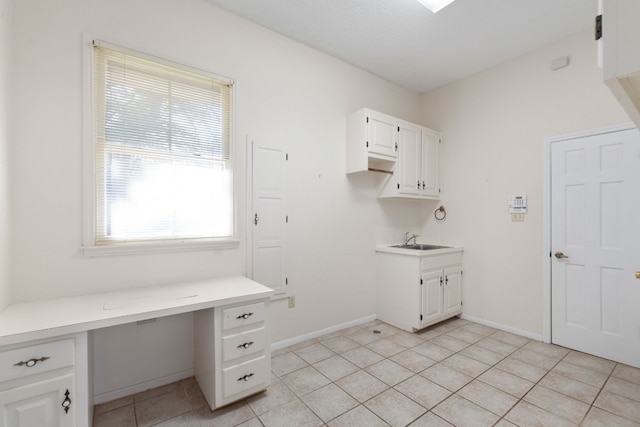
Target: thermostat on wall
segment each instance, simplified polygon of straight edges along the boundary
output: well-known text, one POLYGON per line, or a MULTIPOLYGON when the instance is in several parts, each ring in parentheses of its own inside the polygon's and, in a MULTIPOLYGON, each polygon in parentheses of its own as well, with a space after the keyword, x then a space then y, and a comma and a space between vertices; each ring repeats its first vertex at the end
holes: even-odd
POLYGON ((514 214, 523 214, 527 213, 527 195, 514 195, 509 198, 509 213, 514 214))

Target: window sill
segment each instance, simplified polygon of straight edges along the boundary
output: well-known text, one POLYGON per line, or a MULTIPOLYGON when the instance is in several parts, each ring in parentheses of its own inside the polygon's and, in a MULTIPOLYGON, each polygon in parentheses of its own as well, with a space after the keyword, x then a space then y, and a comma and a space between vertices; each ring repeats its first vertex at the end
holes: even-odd
POLYGON ((188 240, 178 241, 145 242, 141 243, 126 243, 96 246, 86 246, 82 247, 83 253, 85 257, 101 257, 127 255, 149 254, 175 252, 201 251, 225 249, 237 249, 241 241, 234 239, 230 240, 211 240, 189 241, 188 240))

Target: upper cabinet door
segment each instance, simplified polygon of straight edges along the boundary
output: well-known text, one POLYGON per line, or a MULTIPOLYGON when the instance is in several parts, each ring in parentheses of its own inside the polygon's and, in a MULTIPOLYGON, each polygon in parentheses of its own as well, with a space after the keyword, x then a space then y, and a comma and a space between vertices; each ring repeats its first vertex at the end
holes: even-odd
POLYGON ((367 113, 367 124, 368 136, 367 140, 369 153, 393 158, 397 158, 398 128, 398 121, 394 118, 381 113, 369 110, 367 113))
POLYGON ((418 126, 405 122, 401 122, 399 126, 399 155, 397 172, 399 175, 399 193, 420 195, 422 187, 421 166, 421 130, 418 126))
POLYGON ((422 133, 422 181, 421 186, 422 190, 421 194, 425 196, 434 197, 438 197, 440 192, 439 183, 439 156, 440 134, 429 129, 423 128, 422 133))

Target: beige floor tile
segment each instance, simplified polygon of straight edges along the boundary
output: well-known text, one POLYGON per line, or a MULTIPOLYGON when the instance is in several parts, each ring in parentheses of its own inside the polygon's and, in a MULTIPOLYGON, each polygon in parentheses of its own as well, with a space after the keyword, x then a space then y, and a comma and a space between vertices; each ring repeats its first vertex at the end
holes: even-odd
POLYGON ((514 424, 510 422, 505 419, 503 419, 496 423, 494 427, 519 427, 514 424))
POLYGON ((435 338, 431 340, 431 342, 446 348, 452 351, 457 352, 469 346, 470 343, 451 336, 447 334, 443 334, 445 335, 440 335, 435 338))
POLYGON ((304 403, 321 419, 326 422, 331 420, 359 405, 359 402, 354 399, 336 385, 330 384, 306 395, 301 398, 304 403))
POLYGON ((384 359, 384 357, 377 353, 365 347, 358 347, 358 348, 342 353, 342 357, 355 365, 360 368, 364 368, 380 361, 384 359))
POLYGON ((407 348, 411 348, 423 343, 426 340, 419 335, 403 331, 395 334, 388 337, 387 339, 395 344, 400 345, 407 348))
POLYGON ((161 386, 138 393, 132 395, 134 403, 140 402, 149 399, 157 397, 164 394, 177 392, 180 389, 179 382, 173 383, 161 386))
POLYGON ((466 348, 459 353, 463 355, 486 364, 490 366, 494 365, 504 358, 505 356, 487 349, 478 345, 473 345, 466 348))
POLYGON ((431 367, 420 373, 424 377, 437 384, 453 392, 458 390, 473 380, 473 378, 463 373, 449 367, 441 363, 439 363, 431 367))
POLYGON ((540 385, 537 385, 522 399, 538 407, 577 424, 583 419, 590 406, 584 403, 566 396, 540 385))
POLYGON ((421 417, 417 420, 410 424, 409 427, 451 427, 452 425, 438 416, 432 412, 428 412, 421 417))
POLYGON ((522 347, 538 352, 548 357, 557 359, 561 359, 567 355, 569 351, 569 349, 555 345, 536 341, 531 340, 522 347))
POLYGON ((432 410, 435 414, 452 424, 458 427, 474 426, 472 427, 491 426, 497 422, 500 417, 463 398, 456 395, 453 395, 441 403, 432 410))
POLYGON ((174 391, 140 401, 134 404, 137 422, 139 427, 147 427, 176 417, 192 410, 188 400, 182 391, 177 387, 174 391))
POLYGON ((558 363, 557 359, 548 357, 540 353, 534 351, 527 348, 520 348, 513 353, 510 357, 511 357, 538 367, 547 371, 551 369, 558 363))
POLYGON ((431 328, 427 328, 420 331, 416 332, 417 335, 424 340, 430 340, 442 334, 443 332, 438 331, 430 329, 431 328))
POLYGON ((326 424, 330 427, 386 427, 389 425, 380 418, 365 407, 360 405, 326 424))
POLYGON ((339 354, 356 348, 360 346, 358 343, 345 336, 340 336, 335 338, 325 341, 324 340, 322 344, 334 352, 339 354))
POLYGON ((438 345, 431 342, 426 342, 424 343, 412 348, 412 350, 420 354, 433 360, 439 362, 455 353, 454 352, 444 347, 438 345))
POLYGON ((480 381, 474 380, 457 392, 458 395, 497 415, 502 416, 507 412, 518 402, 517 398, 509 394, 499 390, 480 381))
POLYGON ((414 373, 406 368, 405 368, 390 360, 386 359, 368 367, 365 370, 378 379, 390 386, 393 386, 412 376, 414 373))
POLYGON ((337 381, 336 384, 361 403, 388 389, 389 386, 365 371, 360 370, 337 381))
POLYGON ((495 352, 503 355, 508 356, 519 348, 518 346, 513 344, 491 338, 497 334, 493 335, 478 341, 477 345, 495 352))
POLYGON ((122 398, 121 398, 110 401, 100 404, 94 406, 94 415, 96 415, 107 412, 129 405, 133 405, 133 396, 127 396, 122 398))
POLYGON ((405 350, 406 348, 390 341, 386 339, 382 339, 366 345, 366 347, 375 352, 385 357, 389 357, 400 352, 405 350))
POLYGON ((622 364, 617 364, 612 374, 613 377, 620 378, 627 381, 632 382, 636 384, 640 384, 640 368, 637 368, 622 364))
POLYGON ((296 356, 297 355, 309 364, 313 364, 323 360, 332 357, 336 353, 319 343, 314 344, 295 351, 296 356))
MULTIPOLYGON (((195 414, 190 412, 171 419, 154 425, 154 427, 202 427, 202 425, 195 414)), ((205 426, 209 426, 206 423, 205 426)))
POLYGON ((496 367, 512 374, 520 377, 532 382, 538 382, 547 372, 547 370, 538 367, 514 358, 513 355, 504 359, 496 365, 496 367))
POLYGON ((271 361, 271 371, 276 375, 280 377, 288 374, 297 370, 308 366, 308 364, 296 354, 293 352, 289 352, 272 358, 271 361))
POLYGON ((504 331, 497 331, 493 335, 489 336, 494 339, 511 345, 516 347, 520 347, 526 344, 530 341, 528 338, 518 335, 504 331))
POLYGON ((539 383, 541 385, 570 397, 588 404, 592 404, 598 394, 600 389, 582 382, 557 374, 553 372, 549 372, 539 383))
POLYGON ((120 407, 110 411, 94 414, 93 425, 95 427, 136 427, 136 419, 133 404, 120 407))
POLYGON ((449 367, 465 374, 469 376, 474 378, 478 376, 490 368, 490 366, 486 364, 476 360, 472 359, 461 354, 456 354, 442 361, 441 363, 449 367))
POLYGON ((234 427, 263 427, 263 425, 258 418, 252 418, 252 419, 237 425, 237 426, 234 427))
POLYGON ((254 412, 258 415, 265 413, 274 408, 294 400, 297 398, 280 380, 273 382, 265 391, 254 395, 248 398, 247 401, 254 412))
POLYGON ((413 421, 417 419, 425 413, 426 409, 413 401, 394 389, 390 389, 363 403, 368 409, 377 415, 390 425, 396 427, 405 426, 413 421))
POLYGON ((381 334, 377 334, 370 330, 366 329, 362 329, 349 335, 349 339, 355 342, 359 345, 365 345, 377 341, 377 340, 385 338, 385 336, 381 334))
POLYGON ((520 398, 535 385, 531 382, 497 368, 492 368, 483 374, 477 379, 498 389, 510 394, 518 398, 520 398))
POLYGON ((300 396, 318 389, 332 382, 327 377, 323 375, 314 368, 310 366, 307 367, 288 374, 282 378, 283 383, 294 393, 298 396, 300 396))
POLYGON ((485 337, 493 334, 497 332, 498 331, 494 328, 480 324, 476 323, 470 323, 462 327, 462 329, 473 332, 474 333, 485 336, 485 337))
POLYGON ((613 414, 595 407, 592 407, 581 426, 582 427, 638 427, 639 424, 613 414))
POLYGON ((619 378, 611 377, 607 382, 603 390, 620 395, 629 399, 634 400, 640 403, 640 384, 637 384, 623 380, 619 378))
POLYGON ((594 406, 622 417, 637 423, 640 423, 640 405, 637 401, 612 393, 606 391, 602 391, 594 403, 594 406))
POLYGON ((595 387, 602 387, 607 379, 608 376, 599 372, 578 366, 563 360, 554 367, 551 372, 555 372, 556 373, 591 385, 595 387))
POLYGON ((323 425, 322 420, 313 413, 304 403, 299 400, 295 400, 284 405, 278 407, 264 414, 259 417, 265 427, 319 427, 323 425))
POLYGON ((505 417, 505 419, 520 427, 576 427, 575 423, 573 423, 544 410, 539 408, 524 401, 520 401, 505 417))
POLYGON ((435 361, 418 353, 411 350, 406 350, 389 358, 396 363, 416 373, 422 371, 436 363, 435 361))
POLYGON ((335 381, 352 373, 357 371, 359 368, 341 356, 334 356, 312 365, 316 369, 332 381, 335 381))
POLYGON ((616 363, 612 361, 572 350, 567 354, 563 360, 570 363, 608 375, 612 372, 616 365, 616 363))
POLYGON ((447 333, 447 335, 466 342, 470 344, 473 344, 483 339, 486 336, 461 328, 459 328, 454 330, 447 333))
POLYGON ((416 375, 395 386, 394 389, 418 403, 426 409, 431 409, 452 394, 452 392, 432 382, 421 376, 416 375))
POLYGON ((186 380, 180 381, 180 385, 184 391, 191 407, 194 410, 204 406, 208 408, 208 403, 202 391, 195 378, 191 377, 192 378, 186 380))

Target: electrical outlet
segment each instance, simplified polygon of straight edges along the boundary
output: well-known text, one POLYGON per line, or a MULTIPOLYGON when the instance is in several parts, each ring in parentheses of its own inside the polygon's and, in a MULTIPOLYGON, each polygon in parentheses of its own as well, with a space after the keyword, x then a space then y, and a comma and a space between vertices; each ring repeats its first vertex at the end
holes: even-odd
POLYGON ((288 307, 290 308, 294 308, 295 306, 295 296, 289 296, 288 299, 288 307))
POLYGON ((512 212, 511 217, 512 222, 524 222, 524 214, 522 213, 513 213, 512 212))

